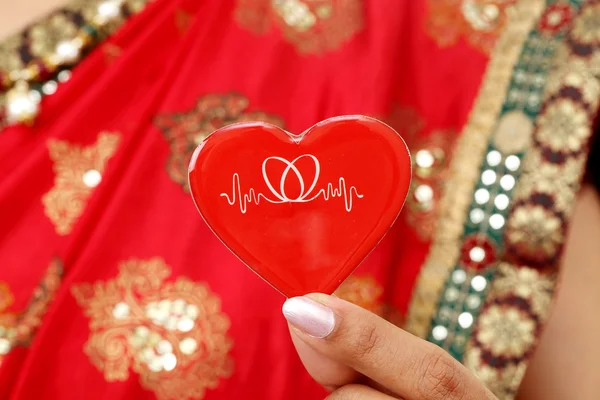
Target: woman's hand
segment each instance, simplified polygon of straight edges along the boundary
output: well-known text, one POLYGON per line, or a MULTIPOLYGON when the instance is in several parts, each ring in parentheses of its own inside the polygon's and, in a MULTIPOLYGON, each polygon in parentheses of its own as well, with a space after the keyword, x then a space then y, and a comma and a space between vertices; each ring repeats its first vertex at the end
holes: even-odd
POLYGON ((495 398, 474 375, 439 347, 416 337, 400 329, 381 318, 359 307, 335 297, 319 294, 288 299, 283 307, 283 312, 290 325, 291 335, 299 355, 308 371, 315 380, 326 388, 333 391, 328 399, 362 399, 369 400, 402 398, 408 400, 457 400, 483 400, 495 398))

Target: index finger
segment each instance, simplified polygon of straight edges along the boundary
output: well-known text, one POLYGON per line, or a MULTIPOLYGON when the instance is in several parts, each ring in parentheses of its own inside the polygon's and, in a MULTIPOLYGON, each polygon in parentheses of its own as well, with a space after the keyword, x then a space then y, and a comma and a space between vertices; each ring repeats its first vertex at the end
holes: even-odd
POLYGON ((318 294, 307 297, 288 300, 284 306, 284 313, 295 315, 287 320, 297 328, 298 335, 301 340, 316 351, 331 359, 350 367, 406 399, 413 400, 478 400, 495 398, 478 379, 446 352, 437 346, 411 335, 372 313, 350 303, 334 297, 318 294), (310 318, 323 317, 331 323, 330 329, 321 328, 320 334, 316 335, 303 329, 303 325, 314 326, 315 321, 310 321, 310 318))

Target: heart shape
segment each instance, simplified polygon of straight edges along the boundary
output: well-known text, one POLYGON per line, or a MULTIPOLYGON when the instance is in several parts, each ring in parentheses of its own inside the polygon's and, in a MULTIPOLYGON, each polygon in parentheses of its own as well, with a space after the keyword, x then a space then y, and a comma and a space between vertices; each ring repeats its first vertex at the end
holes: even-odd
POLYGON ((291 297, 313 292, 332 293, 365 258, 383 237, 400 213, 409 189, 411 177, 410 154, 404 141, 392 128, 377 120, 362 116, 345 116, 325 120, 297 136, 269 124, 257 122, 232 124, 216 131, 201 143, 192 156, 189 171, 189 183, 195 204, 209 227, 234 254, 261 277, 286 296, 291 297))

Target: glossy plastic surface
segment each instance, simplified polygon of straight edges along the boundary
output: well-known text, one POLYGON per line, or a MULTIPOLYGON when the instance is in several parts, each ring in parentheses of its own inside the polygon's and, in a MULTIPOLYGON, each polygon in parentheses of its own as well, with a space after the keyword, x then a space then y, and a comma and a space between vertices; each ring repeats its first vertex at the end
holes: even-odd
POLYGON ((246 123, 230 125, 213 133, 198 147, 191 160, 189 177, 191 190, 196 206, 208 225, 230 250, 260 276, 285 295, 289 297, 315 292, 332 293, 347 276, 360 264, 383 237, 399 214, 409 190, 411 175, 410 155, 402 138, 391 128, 377 120, 361 116, 345 116, 322 121, 298 137, 274 126, 262 123, 246 123))

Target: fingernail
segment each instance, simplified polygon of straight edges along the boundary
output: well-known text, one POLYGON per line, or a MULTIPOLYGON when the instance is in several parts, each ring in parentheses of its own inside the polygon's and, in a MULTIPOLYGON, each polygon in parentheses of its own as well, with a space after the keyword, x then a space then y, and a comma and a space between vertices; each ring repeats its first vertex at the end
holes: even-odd
POLYGON ((295 297, 287 300, 284 304, 282 310, 285 317, 291 325, 309 335, 318 338, 325 338, 332 332, 335 326, 335 317, 333 311, 325 306, 317 302, 305 297, 295 297))

